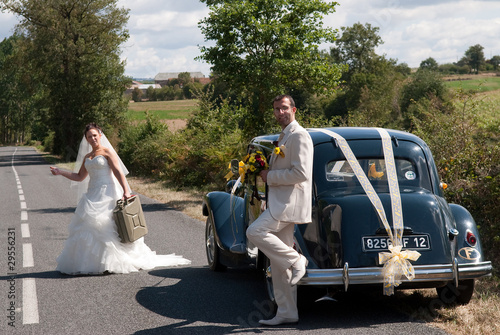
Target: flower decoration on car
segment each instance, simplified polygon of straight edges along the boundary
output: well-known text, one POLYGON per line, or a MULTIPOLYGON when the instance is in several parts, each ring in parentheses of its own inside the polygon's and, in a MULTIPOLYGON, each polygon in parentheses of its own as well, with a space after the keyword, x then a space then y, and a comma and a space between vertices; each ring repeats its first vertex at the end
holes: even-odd
MULTIPOLYGON (((239 168, 238 170, 241 181, 243 183, 251 177, 256 177, 263 170, 267 170, 269 167, 265 156, 262 151, 258 151, 252 152, 246 155, 239 163, 239 168)), ((229 172, 225 177, 228 180, 234 176, 233 172, 229 172)), ((228 166, 231 168, 231 165, 228 166)))

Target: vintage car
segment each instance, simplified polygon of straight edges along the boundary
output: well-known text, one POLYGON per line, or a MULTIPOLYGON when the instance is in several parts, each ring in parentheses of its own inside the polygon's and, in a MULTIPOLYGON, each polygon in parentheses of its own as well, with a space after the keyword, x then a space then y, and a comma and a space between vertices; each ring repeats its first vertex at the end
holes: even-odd
MULTIPOLYGON (((386 129, 384 143, 379 128, 347 128, 308 129, 314 145, 312 223, 295 226, 295 248, 308 259, 307 273, 297 284, 325 288, 330 296, 336 289, 347 290, 353 285, 378 285, 382 291, 385 278, 379 255, 396 244, 394 239, 398 237, 403 251, 412 249, 420 254, 418 259, 410 261, 415 277, 402 276, 398 289, 417 288, 436 288, 439 295, 451 295, 446 302, 468 303, 473 293, 475 279, 492 274, 491 262, 485 261, 476 224, 470 213, 460 205, 447 203, 444 197, 445 184, 441 182, 430 150, 423 140, 409 133, 386 129), (384 223, 368 193, 370 188, 375 193, 389 226, 384 223), (391 206, 399 199, 402 221, 395 227, 391 206), (392 154, 384 153, 384 144, 392 149, 392 154), (403 235, 397 236, 396 227, 403 235), (349 151, 354 155, 350 157, 345 150, 349 151), (394 184, 400 188, 394 192, 394 184)), ((206 217, 206 253, 210 269, 216 271, 245 264, 256 266, 267 274, 268 294, 273 298, 267 258, 246 240, 245 231, 265 208, 265 186, 260 178, 247 178, 243 184, 234 180, 229 181, 225 192, 210 192, 204 197, 203 212, 206 217)), ((278 134, 255 137, 248 146, 248 153, 260 151, 265 155, 272 154, 278 134)))

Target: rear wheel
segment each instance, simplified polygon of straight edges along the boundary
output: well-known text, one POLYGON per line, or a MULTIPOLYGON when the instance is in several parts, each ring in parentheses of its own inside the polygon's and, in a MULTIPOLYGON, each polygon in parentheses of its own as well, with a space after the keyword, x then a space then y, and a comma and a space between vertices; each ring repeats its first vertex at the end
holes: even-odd
POLYGON ((472 297, 474 291, 475 283, 474 279, 469 279, 467 280, 460 280, 457 287, 451 282, 443 287, 436 288, 437 294, 441 301, 448 305, 455 304, 459 304, 464 305, 469 303, 472 297))
POLYGON ((206 221, 205 240, 206 251, 207 259, 209 267, 212 271, 224 271, 227 267, 221 263, 220 258, 220 250, 215 239, 215 231, 214 224, 210 216, 208 216, 206 221))

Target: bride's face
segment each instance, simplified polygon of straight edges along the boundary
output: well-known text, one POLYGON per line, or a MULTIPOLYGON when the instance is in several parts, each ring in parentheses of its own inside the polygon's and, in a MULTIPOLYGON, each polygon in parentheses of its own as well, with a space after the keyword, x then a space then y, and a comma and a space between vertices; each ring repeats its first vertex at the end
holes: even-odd
POLYGON ((100 140, 101 136, 98 130, 93 128, 86 132, 86 138, 90 145, 94 148, 99 146, 100 144, 100 140))

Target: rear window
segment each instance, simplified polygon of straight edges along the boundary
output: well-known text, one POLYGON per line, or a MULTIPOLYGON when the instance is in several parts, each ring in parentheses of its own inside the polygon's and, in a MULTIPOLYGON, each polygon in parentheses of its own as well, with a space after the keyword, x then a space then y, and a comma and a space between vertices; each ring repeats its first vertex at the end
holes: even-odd
MULTIPOLYGON (((329 161, 326 166, 326 179, 334 188, 347 187, 352 187, 361 186, 351 167, 346 160, 329 161)), ((357 160, 373 186, 380 191, 384 191, 384 188, 388 188, 387 173, 384 159, 374 158, 376 159, 363 159, 357 160)), ((421 184, 419 174, 415 164, 409 160, 396 158, 395 161, 397 177, 400 187, 406 187, 419 188, 423 187, 421 184)))

